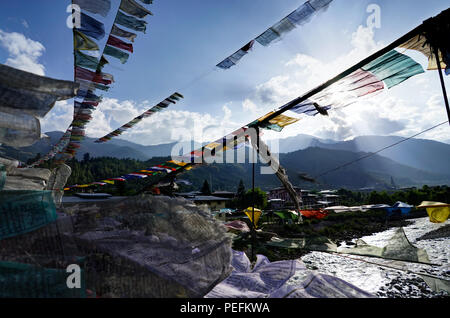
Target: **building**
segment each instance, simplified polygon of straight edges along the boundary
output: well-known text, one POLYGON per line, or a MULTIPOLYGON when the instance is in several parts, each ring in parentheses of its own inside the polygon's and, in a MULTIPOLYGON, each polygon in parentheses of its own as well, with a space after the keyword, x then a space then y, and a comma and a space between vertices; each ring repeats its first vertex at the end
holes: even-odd
POLYGON ((217 210, 224 209, 226 206, 226 202, 231 200, 230 198, 226 198, 214 196, 202 195, 197 195, 193 197, 189 197, 186 199, 192 201, 197 205, 201 205, 206 204, 212 210, 217 210))
MULTIPOLYGON (((292 207, 294 203, 293 202, 287 190, 283 187, 280 187, 269 190, 268 197, 268 202, 274 202, 277 206, 281 205, 280 199, 281 200, 283 204, 282 205, 284 207, 292 207), (275 201, 272 200, 277 200, 275 201)), ((299 199, 300 204, 302 204, 302 192, 300 188, 298 187, 293 187, 296 192, 299 199)))
POLYGON ((305 207, 314 207, 316 204, 317 206, 317 201, 319 196, 316 194, 311 193, 311 191, 307 190, 301 190, 302 196, 302 206, 305 207))
POLYGON ((206 204, 212 211, 217 211, 221 209, 225 209, 227 202, 232 200, 235 196, 235 192, 223 191, 216 191, 209 195, 202 194, 200 191, 190 191, 192 192, 178 193, 174 193, 175 196, 182 197, 192 202, 197 205, 202 205, 206 204))
POLYGON ((286 203, 281 199, 269 199, 268 202, 269 208, 272 209, 276 210, 277 209, 282 209, 284 207, 284 203, 286 203))
POLYGON ((236 194, 237 193, 226 191, 215 191, 212 193, 212 197, 213 196, 219 197, 232 199, 235 198, 236 194))

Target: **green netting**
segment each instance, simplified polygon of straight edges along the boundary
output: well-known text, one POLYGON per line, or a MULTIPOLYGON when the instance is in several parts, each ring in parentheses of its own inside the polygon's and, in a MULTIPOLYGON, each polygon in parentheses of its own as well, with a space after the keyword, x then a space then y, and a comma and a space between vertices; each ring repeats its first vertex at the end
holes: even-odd
POLYGON ((392 50, 362 67, 363 70, 371 72, 381 80, 385 82, 386 86, 389 88, 399 84, 404 81, 413 76, 424 72, 422 66, 409 57, 394 50, 392 50))
POLYGON ((338 253, 351 254, 365 256, 380 257, 380 258, 396 260, 415 262, 430 264, 428 256, 425 250, 413 246, 408 240, 404 232, 403 228, 399 228, 385 247, 379 247, 370 245, 360 239, 356 242, 356 246, 352 248, 340 248, 338 253))
POLYGON ((67 280, 72 273, 68 273, 63 269, 44 268, 22 263, 6 262, 0 262, 0 298, 85 298, 86 294, 83 269, 80 273, 80 278, 81 288, 69 288, 67 284, 67 280))
POLYGON ((0 163, 0 191, 2 190, 5 184, 6 180, 6 169, 4 165, 0 163))
POLYGON ((442 279, 432 277, 425 275, 420 275, 420 276, 433 291, 438 292, 444 291, 450 293, 450 281, 442 279))
POLYGON ((295 238, 283 238, 274 237, 265 245, 283 248, 296 249, 304 249, 312 251, 320 251, 337 252, 337 245, 328 238, 324 237, 295 238))
POLYGON ((4 239, 33 231, 55 221, 57 217, 55 204, 52 195, 52 191, 46 190, 9 190, 7 191, 0 191, 0 239, 4 239))

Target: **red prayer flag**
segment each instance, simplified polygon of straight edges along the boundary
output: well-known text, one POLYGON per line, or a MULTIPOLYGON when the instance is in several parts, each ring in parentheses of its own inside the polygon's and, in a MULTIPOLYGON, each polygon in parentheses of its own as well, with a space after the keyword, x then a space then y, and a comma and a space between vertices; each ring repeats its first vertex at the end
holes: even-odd
POLYGON ((76 66, 75 69, 75 78, 78 79, 82 79, 90 81, 107 85, 111 84, 112 82, 111 80, 106 78, 103 73, 98 73, 76 66))
POLYGON ((133 46, 131 43, 127 43, 111 35, 110 35, 108 39, 107 44, 108 44, 115 47, 126 50, 130 52, 133 52, 133 46))

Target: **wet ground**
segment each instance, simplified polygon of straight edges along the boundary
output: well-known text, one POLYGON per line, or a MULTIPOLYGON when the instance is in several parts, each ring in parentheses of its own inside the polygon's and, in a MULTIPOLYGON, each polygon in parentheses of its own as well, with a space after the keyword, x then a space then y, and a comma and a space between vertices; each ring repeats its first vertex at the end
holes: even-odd
MULTIPOLYGON (((431 298, 450 297, 448 293, 441 291, 436 293, 429 287, 418 273, 426 274, 450 280, 450 268, 449 264, 450 254, 450 220, 440 224, 431 223, 427 217, 408 220, 410 224, 403 228, 408 239, 414 246, 425 249, 433 266, 422 264, 401 262, 377 258, 352 255, 340 255, 318 252, 311 252, 300 257, 308 268, 319 272, 336 276, 378 297, 387 298, 431 298), (402 270, 393 269, 388 267, 398 268, 402 270)), ((384 247, 392 236, 397 228, 395 227, 388 230, 367 236, 361 237, 368 244, 380 247, 384 247)), ((353 238, 352 242, 341 243, 340 247, 348 247, 357 240, 353 238)), ((291 281, 296 281, 294 276, 291 281)))

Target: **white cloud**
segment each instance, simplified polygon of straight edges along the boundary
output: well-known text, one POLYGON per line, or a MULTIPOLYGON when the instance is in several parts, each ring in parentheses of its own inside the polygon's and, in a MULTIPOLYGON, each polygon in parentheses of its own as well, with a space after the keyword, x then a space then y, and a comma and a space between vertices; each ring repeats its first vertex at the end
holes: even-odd
MULTIPOLYGON (((146 145, 192 140, 199 141, 209 141, 220 138, 239 127, 231 120, 232 112, 228 103, 222 106, 223 113, 213 117, 210 114, 170 109, 165 110, 143 120, 132 128, 123 133, 119 138, 146 145)), ((102 102, 92 114, 92 119, 86 127, 86 133, 88 137, 98 138, 107 134, 129 121, 151 107, 147 101, 140 103, 128 100, 122 101, 112 98, 104 98, 102 102)), ((56 102, 52 110, 41 121, 42 131, 65 131, 72 121, 73 115, 73 103, 66 101, 56 102)))
POLYGON ((41 57, 46 48, 39 42, 26 38, 23 34, 15 32, 10 33, 0 30, 0 45, 8 51, 9 56, 5 64, 26 71, 41 75, 45 75, 45 67, 37 61, 41 57))
POLYGON ((56 101, 55 105, 45 117, 40 119, 41 125, 41 132, 60 131, 66 131, 71 122, 73 118, 73 103, 66 100, 61 101, 56 101))
POLYGON ((261 111, 260 110, 254 102, 249 99, 245 99, 242 105, 244 111, 248 111, 252 113, 252 114, 256 114, 261 111))

